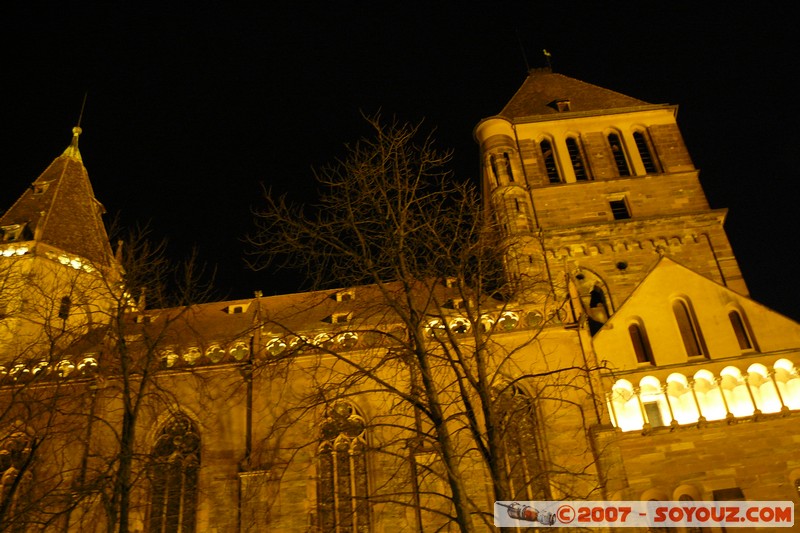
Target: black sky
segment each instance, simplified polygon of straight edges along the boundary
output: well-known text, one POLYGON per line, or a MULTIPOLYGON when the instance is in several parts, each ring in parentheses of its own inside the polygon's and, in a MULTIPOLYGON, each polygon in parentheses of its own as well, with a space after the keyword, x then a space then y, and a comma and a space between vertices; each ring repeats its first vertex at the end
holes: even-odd
POLYGON ((653 103, 679 104, 679 123, 712 206, 730 208, 726 227, 754 299, 800 320, 799 289, 792 279, 797 261, 795 220, 798 209, 798 98, 795 93, 800 45, 794 17, 778 8, 756 10, 753 4, 702 2, 518 2, 359 3, 342 1, 244 9, 219 2, 164 6, 152 11, 140 5, 71 5, 41 9, 29 5, 6 7, 0 22, 3 162, 0 206, 5 209, 67 145, 85 92, 88 96, 80 148, 98 197, 112 216, 120 214, 125 225, 150 220, 157 235, 168 237, 176 256, 197 245, 204 260, 218 266, 220 291, 230 297, 248 297, 257 289, 269 294, 297 289, 285 274, 247 272, 242 265, 243 245, 237 239, 251 229, 250 207, 258 207, 261 184, 295 194, 314 191, 310 171, 342 154, 342 145, 366 133, 360 112, 376 113, 435 126, 440 146, 455 149, 454 170, 459 178, 475 179, 479 174, 478 153, 471 131, 480 119, 498 113, 522 82, 526 72, 523 49, 530 67, 544 66, 543 49, 551 51, 555 71, 653 103))

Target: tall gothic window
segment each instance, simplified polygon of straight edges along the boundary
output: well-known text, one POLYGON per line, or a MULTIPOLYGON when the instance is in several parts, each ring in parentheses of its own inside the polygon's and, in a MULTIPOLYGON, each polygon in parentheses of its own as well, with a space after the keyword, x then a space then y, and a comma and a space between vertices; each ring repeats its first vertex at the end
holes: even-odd
POLYGON ((18 430, 13 430, 0 441, 0 502, 3 512, 0 516, 0 521, 10 525, 8 531, 15 532, 25 531, 24 506, 20 504, 25 501, 25 497, 32 484, 32 475, 30 467, 32 448, 32 439, 26 432, 18 430))
POLYGON ((321 441, 318 454, 318 462, 319 470, 317 491, 318 507, 318 520, 321 531, 325 533, 356 532, 368 532, 370 528, 367 479, 365 422, 350 403, 339 400, 328 413, 321 427, 321 441))
POLYGON ((178 415, 168 422, 161 431, 153 448, 151 459, 151 502, 149 526, 150 533, 187 533, 195 531, 196 521, 198 473, 200 462, 200 438, 192 421, 184 415, 178 415))
POLYGON ((495 388, 495 409, 499 416, 503 443, 503 459, 510 492, 510 497, 517 500, 548 500, 548 487, 540 450, 536 437, 537 429, 537 417, 533 400, 518 386, 503 382, 495 388))

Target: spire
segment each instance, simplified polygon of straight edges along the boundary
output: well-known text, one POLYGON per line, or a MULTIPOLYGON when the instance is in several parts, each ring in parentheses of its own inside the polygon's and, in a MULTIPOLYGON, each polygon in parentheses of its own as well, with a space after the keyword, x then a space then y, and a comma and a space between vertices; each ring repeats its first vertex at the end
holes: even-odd
POLYGON ((114 260, 101 215, 106 211, 95 196, 78 147, 78 139, 82 131, 79 125, 72 129, 73 136, 70 144, 23 193, 19 198, 0 218, 0 228, 4 233, 6 228, 19 228, 13 238, 6 236, 5 240, 31 241, 44 244, 67 256, 77 256, 96 265, 110 265, 114 260))

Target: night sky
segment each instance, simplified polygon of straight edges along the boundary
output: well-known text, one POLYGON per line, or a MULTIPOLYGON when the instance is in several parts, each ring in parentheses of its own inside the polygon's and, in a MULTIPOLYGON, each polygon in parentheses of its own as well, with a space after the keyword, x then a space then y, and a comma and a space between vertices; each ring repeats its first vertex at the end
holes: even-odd
POLYGON ((454 170, 458 179, 478 179, 480 158, 471 131, 480 119, 498 113, 523 81, 528 67, 545 66, 542 48, 551 51, 554 71, 654 103, 679 104, 679 124, 713 208, 730 208, 726 227, 754 299, 798 320, 800 288, 793 280, 798 253, 795 223, 800 193, 798 99, 794 92, 800 46, 794 17, 778 8, 756 9, 754 4, 702 2, 501 2, 359 3, 343 1, 248 9, 199 2, 149 11, 140 5, 119 8, 113 2, 85 8, 68 3, 42 11, 30 6, 5 7, 0 22, 3 163, 0 208, 6 209, 68 144, 87 92, 80 148, 98 199, 126 225, 149 222, 156 237, 168 237, 173 255, 180 257, 197 245, 204 261, 216 266, 221 297, 250 297, 257 288, 267 294, 295 291, 300 286, 288 273, 248 272, 241 262, 245 247, 240 240, 252 227, 251 208, 259 206, 262 185, 296 196, 313 192, 312 170, 342 154, 342 146, 368 132, 359 113, 377 113, 434 127, 440 147, 455 149, 454 170))

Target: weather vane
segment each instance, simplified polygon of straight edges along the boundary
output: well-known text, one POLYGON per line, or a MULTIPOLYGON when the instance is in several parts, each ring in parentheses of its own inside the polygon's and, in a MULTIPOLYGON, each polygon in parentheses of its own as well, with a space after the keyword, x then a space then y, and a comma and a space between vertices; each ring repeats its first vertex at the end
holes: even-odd
POLYGON ((543 54, 547 63, 547 67, 552 70, 552 66, 551 61, 552 55, 548 50, 544 49, 543 50, 543 54))

